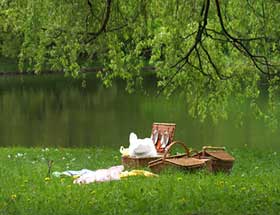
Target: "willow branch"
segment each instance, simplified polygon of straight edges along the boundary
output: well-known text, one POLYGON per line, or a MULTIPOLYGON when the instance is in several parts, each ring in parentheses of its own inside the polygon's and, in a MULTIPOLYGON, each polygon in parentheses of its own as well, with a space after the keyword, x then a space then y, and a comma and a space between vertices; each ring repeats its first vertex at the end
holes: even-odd
POLYGON ((107 0, 106 6, 106 10, 105 17, 104 16, 103 22, 100 28, 97 32, 93 33, 87 33, 91 35, 93 36, 86 42, 88 43, 92 42, 94 40, 102 33, 106 31, 106 28, 110 17, 111 7, 112 0, 107 0))
MULTIPOLYGON (((178 74, 182 71, 182 69, 186 64, 190 64, 189 62, 189 58, 194 51, 197 47, 200 42, 201 42, 203 33, 207 25, 208 15, 209 10, 210 6, 210 0, 205 0, 202 6, 201 10, 200 15, 203 19, 199 22, 199 24, 194 43, 184 57, 183 57, 173 65, 172 64, 171 69, 173 68, 177 68, 176 72, 170 77, 166 85, 163 86, 159 93, 159 94, 164 91, 167 87, 173 80, 176 76, 178 74)), ((194 31, 193 33, 190 34, 194 34, 194 31)))
POLYGON ((226 30, 221 13, 220 4, 219 5, 219 0, 215 0, 216 8, 219 21, 221 27, 223 32, 227 38, 231 41, 234 47, 238 50, 245 56, 250 58, 250 59, 258 70, 262 73, 269 76, 270 70, 270 66, 266 57, 264 56, 259 56, 252 54, 249 50, 241 41, 241 40, 233 36, 226 30), (258 63, 262 63, 261 64, 266 66, 267 71, 260 67, 258 63), (260 61, 259 59, 264 59, 264 61, 260 61))

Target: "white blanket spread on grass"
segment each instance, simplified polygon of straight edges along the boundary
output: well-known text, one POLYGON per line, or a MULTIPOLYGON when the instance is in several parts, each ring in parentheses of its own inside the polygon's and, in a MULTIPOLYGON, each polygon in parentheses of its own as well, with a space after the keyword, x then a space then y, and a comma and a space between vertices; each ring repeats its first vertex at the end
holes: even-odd
POLYGON ((70 171, 58 172, 54 172, 53 175, 58 177, 61 176, 68 176, 77 177, 74 181, 73 183, 78 184, 87 184, 95 182, 102 182, 116 180, 120 180, 120 173, 124 170, 124 166, 122 165, 118 165, 120 166, 114 166, 107 169, 101 169, 93 171, 92 170, 84 169, 78 171, 68 170, 70 171))

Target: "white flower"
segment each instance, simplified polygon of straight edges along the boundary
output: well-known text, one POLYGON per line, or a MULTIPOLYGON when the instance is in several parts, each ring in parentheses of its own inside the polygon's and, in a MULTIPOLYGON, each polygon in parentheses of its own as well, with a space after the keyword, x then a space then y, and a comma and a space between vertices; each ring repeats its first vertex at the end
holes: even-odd
POLYGON ((25 155, 22 153, 17 153, 15 156, 16 158, 23 157, 25 155))

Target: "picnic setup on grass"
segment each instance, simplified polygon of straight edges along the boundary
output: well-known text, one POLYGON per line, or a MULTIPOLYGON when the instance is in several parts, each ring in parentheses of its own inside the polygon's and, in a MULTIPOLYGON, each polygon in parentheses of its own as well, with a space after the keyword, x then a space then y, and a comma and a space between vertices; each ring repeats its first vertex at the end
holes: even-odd
POLYGON ((120 151, 122 154, 122 164, 126 169, 148 167, 153 173, 159 173, 164 170, 170 168, 186 171, 192 171, 205 168, 211 172, 223 172, 230 173, 235 159, 225 149, 225 147, 204 146, 200 151, 193 149, 189 149, 186 144, 180 141, 174 141, 176 124, 172 123, 153 123, 152 127, 151 138, 137 139, 137 136, 133 133, 130 134, 129 142, 130 142, 129 148, 120 147, 120 151), (184 149, 184 153, 173 155, 171 154, 171 150, 178 145, 184 149))
POLYGON ((204 146, 200 151, 188 148, 186 144, 180 141, 174 141, 176 124, 172 123, 153 123, 151 135, 149 138, 139 139, 135 133, 130 133, 129 138, 129 147, 125 148, 124 145, 120 147, 121 158, 122 164, 103 169, 93 170, 84 169, 76 171, 74 170, 69 170, 62 172, 52 172, 53 177, 70 176, 74 178, 73 184, 87 184, 95 182, 101 182, 119 180, 132 176, 136 176, 141 175, 147 177, 158 177, 160 172, 170 169, 177 171, 192 172, 199 170, 204 169, 213 173, 220 172, 230 173, 235 159, 225 150, 225 147, 204 146), (174 154, 171 152, 180 147, 183 152, 174 154))

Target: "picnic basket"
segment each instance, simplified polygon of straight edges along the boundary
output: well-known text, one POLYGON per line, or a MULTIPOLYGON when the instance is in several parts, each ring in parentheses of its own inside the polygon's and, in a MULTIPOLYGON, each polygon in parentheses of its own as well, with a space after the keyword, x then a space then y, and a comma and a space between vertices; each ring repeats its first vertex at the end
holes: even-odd
POLYGON ((158 159, 162 157, 162 154, 158 154, 158 156, 156 157, 139 157, 141 158, 136 157, 126 156, 122 156, 122 165, 123 165, 125 169, 135 168, 148 167, 148 163, 154 160, 158 159))
POLYGON ((229 153, 225 151, 225 147, 218 147, 208 146, 204 146, 201 152, 199 152, 192 156, 193 158, 202 159, 208 159, 210 160, 206 163, 206 167, 209 171, 214 172, 225 172, 230 173, 231 170, 233 166, 233 164, 235 160, 229 153))
POLYGON ((154 122, 152 125, 152 133, 151 137, 154 143, 157 150, 157 156, 153 157, 138 157, 126 156, 122 156, 122 166, 123 164, 125 168, 135 168, 148 167, 148 163, 154 160, 156 160, 163 157, 163 151, 164 153, 166 147, 170 144, 174 137, 176 124, 174 123, 162 123, 154 122), (168 139, 164 139, 166 144, 163 148, 161 143, 164 137, 168 139))
POLYGON ((184 143, 179 141, 174 141, 167 147, 163 157, 153 161, 149 162, 149 167, 152 171, 153 172, 158 173, 165 169, 170 168, 174 168, 179 169, 185 171, 189 171, 202 168, 204 167, 206 162, 209 159, 201 159, 195 158, 190 156, 190 151, 184 143), (177 155, 170 155, 170 151, 173 146, 174 148, 174 145, 179 145, 183 147, 185 151, 185 153, 177 155))
POLYGON ((175 133, 176 124, 174 123, 162 123, 154 122, 152 126, 152 130, 151 137, 154 143, 157 150, 157 152, 162 153, 164 152, 166 147, 173 141, 175 133))

